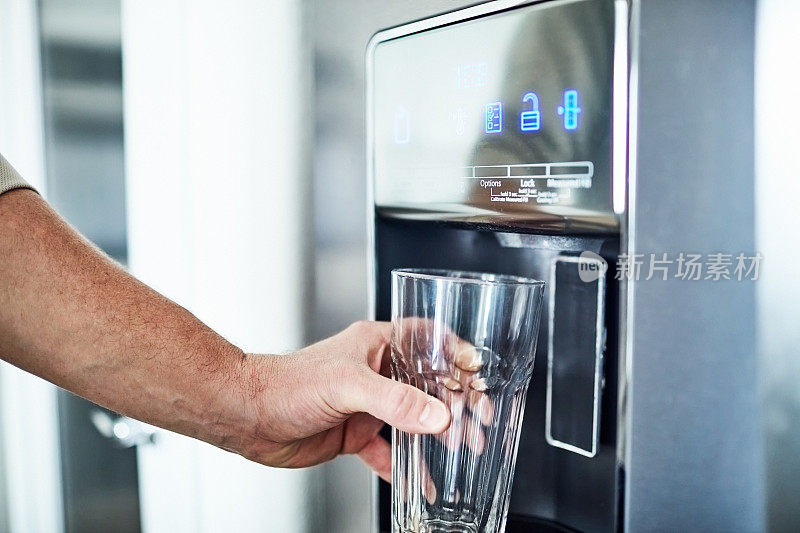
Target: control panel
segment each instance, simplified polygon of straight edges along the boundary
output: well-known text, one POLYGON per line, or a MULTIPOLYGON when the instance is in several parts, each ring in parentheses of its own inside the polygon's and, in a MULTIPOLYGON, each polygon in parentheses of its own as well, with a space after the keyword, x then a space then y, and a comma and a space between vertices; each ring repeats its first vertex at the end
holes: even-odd
POLYGON ((434 28, 373 43, 369 56, 370 92, 370 157, 376 208, 397 216, 408 216, 503 224, 507 223, 567 230, 616 231, 617 219, 612 208, 611 170, 613 57, 613 11, 607 2, 586 0, 577 2, 544 2, 453 25, 434 28))

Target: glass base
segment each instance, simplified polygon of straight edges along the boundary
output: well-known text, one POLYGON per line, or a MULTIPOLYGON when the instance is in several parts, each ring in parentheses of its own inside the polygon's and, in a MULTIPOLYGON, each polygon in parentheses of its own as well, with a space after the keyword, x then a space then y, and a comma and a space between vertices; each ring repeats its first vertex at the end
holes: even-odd
POLYGON ((394 533, 479 533, 476 525, 456 522, 448 522, 437 520, 431 520, 429 521, 425 521, 420 525, 419 529, 413 529, 397 528, 394 533))

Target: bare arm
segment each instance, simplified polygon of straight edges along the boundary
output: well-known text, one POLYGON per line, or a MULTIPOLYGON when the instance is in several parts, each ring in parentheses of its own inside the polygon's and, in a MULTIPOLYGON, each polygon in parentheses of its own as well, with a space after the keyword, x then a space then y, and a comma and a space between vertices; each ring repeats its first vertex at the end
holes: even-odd
POLYGON ((450 421, 447 407, 414 388, 390 381, 378 373, 384 363, 390 327, 384 323, 361 323, 319 344, 287 356, 259 356, 244 354, 185 310, 133 278, 74 231, 32 190, 16 190, 0 195, 0 358, 120 413, 212 443, 262 463, 280 466, 304 466, 327 460, 340 453, 358 453, 385 478, 388 474, 389 446, 377 434, 383 420, 410 432, 441 432, 450 421))

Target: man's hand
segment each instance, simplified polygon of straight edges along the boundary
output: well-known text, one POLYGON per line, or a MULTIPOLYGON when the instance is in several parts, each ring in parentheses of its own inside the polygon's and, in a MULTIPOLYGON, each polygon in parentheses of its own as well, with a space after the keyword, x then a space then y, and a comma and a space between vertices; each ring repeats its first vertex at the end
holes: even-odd
POLYGON ((390 328, 386 323, 359 322, 338 335, 288 356, 246 355, 184 309, 137 281, 74 231, 33 191, 20 189, 0 195, 0 358, 119 413, 217 445, 267 465, 296 467, 317 464, 343 453, 357 453, 384 478, 389 478, 389 445, 377 434, 384 421, 410 432, 442 432, 449 425, 449 411, 441 402, 412 387, 385 378, 390 328))
POLYGON ((451 412, 443 403, 412 386, 393 381, 386 377, 388 365, 391 324, 380 322, 357 322, 339 334, 290 355, 280 356, 247 355, 243 363, 247 393, 245 408, 251 410, 255 422, 237 452, 252 460, 272 466, 299 467, 321 463, 342 454, 357 454, 384 479, 389 480, 391 463, 390 446, 378 433, 385 422, 405 431, 416 433, 441 433, 449 426, 451 412))

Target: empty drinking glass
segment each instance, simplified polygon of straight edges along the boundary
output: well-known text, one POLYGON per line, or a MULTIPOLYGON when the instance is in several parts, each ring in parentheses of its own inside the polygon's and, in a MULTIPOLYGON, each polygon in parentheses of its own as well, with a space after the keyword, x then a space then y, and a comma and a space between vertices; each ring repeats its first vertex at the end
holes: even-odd
POLYGON ((449 429, 441 435, 414 435, 393 429, 392 508, 393 532, 398 533, 499 533, 504 530, 526 393, 532 374, 544 286, 544 282, 515 276, 455 271, 402 269, 392 271, 392 372, 395 379, 412 385, 440 399, 450 408, 452 419, 449 429))

